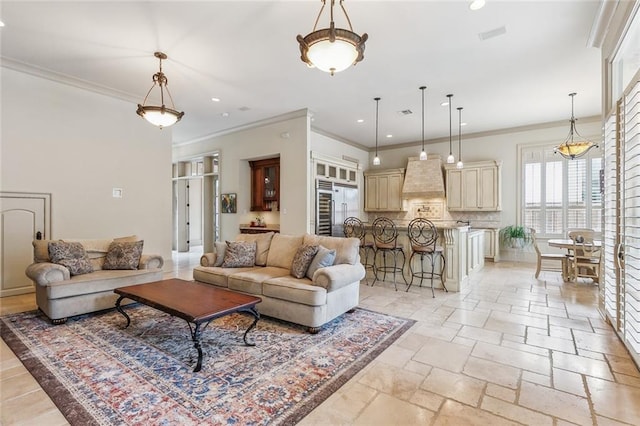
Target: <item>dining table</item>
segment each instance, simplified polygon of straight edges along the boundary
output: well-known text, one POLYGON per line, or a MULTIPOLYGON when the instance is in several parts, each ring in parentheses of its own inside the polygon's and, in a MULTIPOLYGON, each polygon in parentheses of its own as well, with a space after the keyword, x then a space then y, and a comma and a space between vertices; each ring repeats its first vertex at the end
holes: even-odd
MULTIPOLYGON (((548 246, 567 250, 568 257, 574 249, 574 240, 566 238, 568 239, 549 239, 547 242, 548 246)), ((565 282, 570 280, 571 278, 569 274, 569 268, 563 264, 562 276, 565 282)), ((600 248, 603 243, 599 240, 593 240, 592 242, 594 247, 600 248)))

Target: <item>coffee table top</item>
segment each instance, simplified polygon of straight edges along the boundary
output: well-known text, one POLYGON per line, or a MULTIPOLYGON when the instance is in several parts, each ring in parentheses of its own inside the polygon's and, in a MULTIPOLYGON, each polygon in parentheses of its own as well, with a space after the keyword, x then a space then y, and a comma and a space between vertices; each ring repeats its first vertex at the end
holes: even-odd
POLYGON ((117 288, 113 291, 120 295, 145 304, 149 306, 194 323, 204 322, 246 308, 251 308, 263 300, 258 297, 234 292, 203 283, 178 279, 174 278, 155 282, 117 288))

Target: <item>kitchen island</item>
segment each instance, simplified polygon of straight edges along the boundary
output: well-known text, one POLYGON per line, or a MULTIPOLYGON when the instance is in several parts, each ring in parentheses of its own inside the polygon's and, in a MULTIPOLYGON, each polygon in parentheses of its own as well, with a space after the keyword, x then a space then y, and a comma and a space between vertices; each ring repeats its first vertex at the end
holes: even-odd
MULTIPOLYGON (((444 276, 445 285, 448 291, 457 292, 464 290, 469 284, 469 277, 484 267, 484 230, 470 229, 468 225, 442 224, 434 223, 439 233, 437 244, 444 248, 445 266, 444 276)), ((409 269, 409 260, 411 253, 410 249, 411 245, 407 233, 407 223, 399 220, 396 224, 398 232, 398 244, 403 245, 406 258, 404 269, 404 276, 409 280, 411 275, 409 269)), ((374 241, 371 232, 371 223, 366 223, 367 235, 367 241, 374 241)), ((413 260, 414 270, 419 270, 419 256, 415 256, 413 260)), ((434 281, 434 288, 443 288, 438 279, 434 281)), ((437 272, 442 267, 437 260, 435 267, 437 272)), ((419 279, 414 278, 414 287, 419 285, 419 279)), ((430 281, 424 280, 423 285, 430 285, 430 281)), ((379 264, 383 256, 378 256, 379 264)))

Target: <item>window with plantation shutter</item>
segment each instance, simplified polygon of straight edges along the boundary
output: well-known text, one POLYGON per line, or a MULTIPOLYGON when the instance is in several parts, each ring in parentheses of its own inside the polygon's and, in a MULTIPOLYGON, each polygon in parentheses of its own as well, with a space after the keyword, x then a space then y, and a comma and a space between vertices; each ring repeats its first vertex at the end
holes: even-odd
POLYGON ((621 134, 623 150, 622 180, 623 184, 622 191, 623 196, 622 205, 622 228, 624 252, 623 277, 624 305, 624 335, 626 343, 630 346, 631 353, 636 362, 640 362, 640 81, 636 81, 624 98, 624 114, 619 118, 623 123, 623 130, 621 134))
POLYGON ((584 157, 573 160, 567 160, 554 152, 554 145, 521 147, 522 163, 522 222, 524 226, 534 228, 540 237, 565 237, 567 228, 590 228, 600 232, 602 208, 602 198, 600 192, 599 175, 602 167, 601 150, 593 149, 584 157))
POLYGON ((619 288, 620 284, 619 275, 616 265, 616 252, 619 242, 621 229, 618 212, 620 211, 618 195, 619 191, 618 169, 619 147, 617 143, 617 114, 615 113, 605 122, 604 141, 604 213, 603 251, 604 263, 603 273, 604 287, 604 310, 611 319, 612 324, 616 330, 622 331, 623 326, 621 304, 620 298, 624 295, 619 288))

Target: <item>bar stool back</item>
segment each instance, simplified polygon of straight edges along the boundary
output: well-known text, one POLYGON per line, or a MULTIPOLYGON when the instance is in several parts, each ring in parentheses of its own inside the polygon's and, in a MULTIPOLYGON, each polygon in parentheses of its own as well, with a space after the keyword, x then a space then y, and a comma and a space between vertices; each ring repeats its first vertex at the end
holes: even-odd
MULTIPOLYGON (((360 242, 359 248, 361 256, 361 261, 366 271, 368 269, 372 270, 375 275, 374 265, 373 260, 374 262, 375 252, 373 242, 369 241, 366 241, 366 230, 362 221, 355 217, 348 217, 344 222, 344 233, 345 237, 351 237, 358 238, 360 242), (371 256, 371 261, 368 260, 371 256)), ((368 279, 365 274, 365 281, 368 285, 368 279)))
POLYGON ((402 244, 398 244, 397 240, 398 236, 398 232, 396 226, 389 218, 384 217, 380 217, 375 219, 372 225, 372 231, 374 239, 375 252, 374 257, 374 278, 373 284, 380 279, 379 274, 381 271, 383 274, 382 280, 386 280, 386 272, 393 273, 393 278, 394 286, 397 292, 396 277, 396 273, 400 273, 406 284, 407 282, 403 272, 403 269, 406 258, 402 244), (382 253, 382 266, 378 266, 377 259, 379 253, 382 253), (387 264, 387 255, 392 255, 393 264, 387 264), (402 255, 402 261, 398 266, 398 256, 402 255))
POLYGON ((408 235, 411 245, 411 255, 409 261, 409 267, 411 275, 411 281, 406 290, 407 292, 413 283, 414 278, 420 278, 420 287, 422 287, 422 283, 425 278, 431 280, 432 297, 435 297, 434 290, 434 277, 438 277, 445 291, 447 291, 443 277, 446 264, 443 247, 437 245, 438 233, 434 224, 429 220, 422 218, 416 218, 411 221, 408 227, 408 235), (415 255, 420 255, 420 271, 414 271, 412 261, 415 255), (424 261, 425 257, 429 259, 430 263, 430 270, 425 271, 424 266, 424 261), (435 268, 436 260, 440 260, 441 267, 439 273, 435 273, 435 268))

